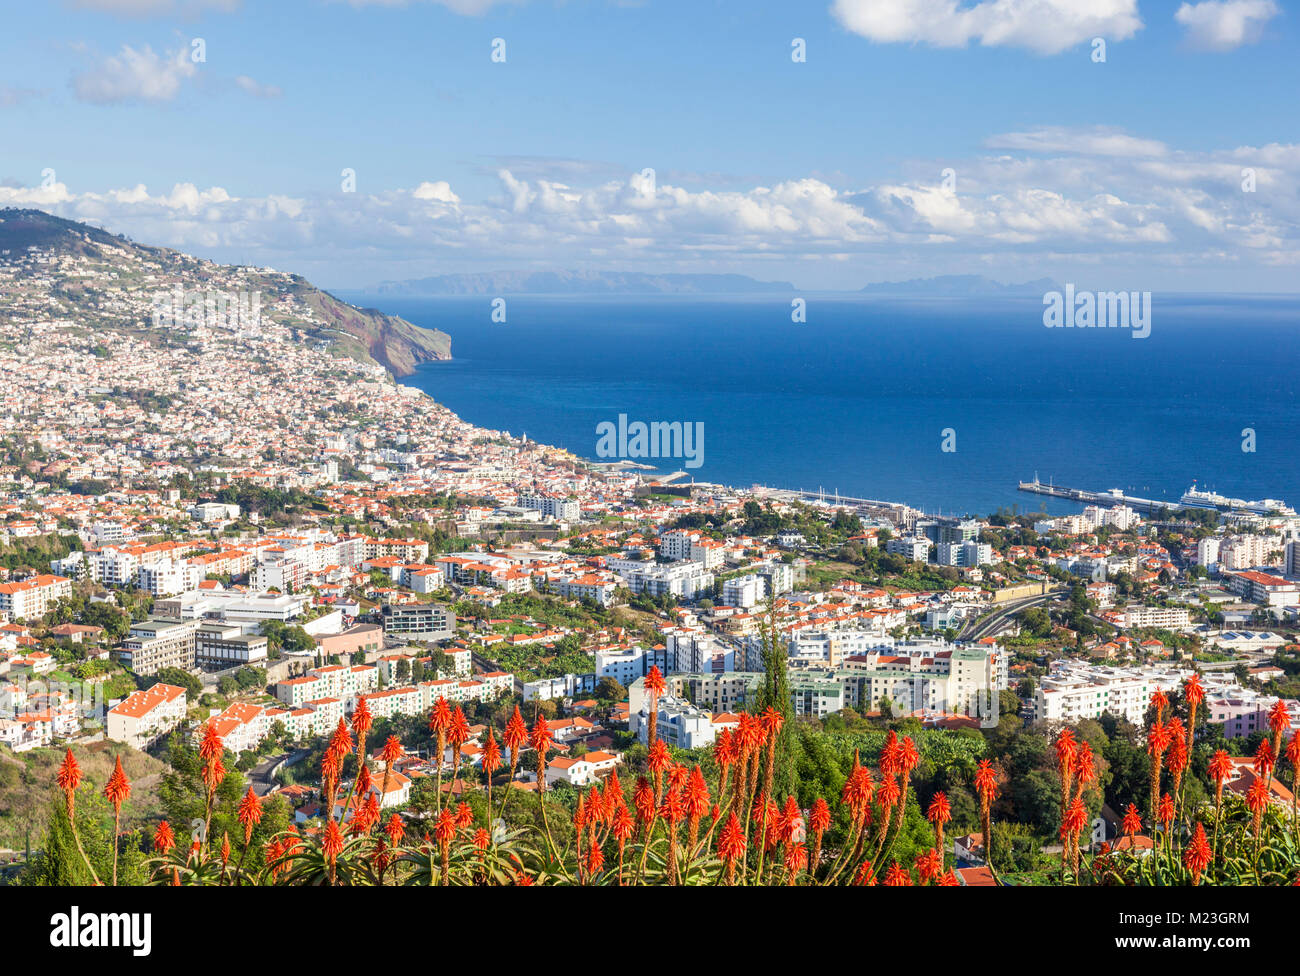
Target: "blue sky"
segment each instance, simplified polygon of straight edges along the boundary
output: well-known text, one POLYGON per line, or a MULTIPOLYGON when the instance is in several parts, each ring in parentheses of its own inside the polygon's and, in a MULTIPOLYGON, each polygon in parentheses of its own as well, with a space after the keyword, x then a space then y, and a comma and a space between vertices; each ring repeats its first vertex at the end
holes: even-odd
POLYGON ((1293 291, 1300 276, 1297 6, 1268 0, 1217 0, 1183 4, 1130 0, 815 0, 768 2, 549 0, 374 3, 314 0, 58 0, 9 9, 0 50, 0 205, 35 206, 220 260, 272 264, 339 288, 429 274, 519 267, 739 272, 825 289, 941 273, 984 273, 1004 281, 1050 276, 1087 285, 1175 290, 1293 291), (806 41, 806 62, 791 60, 793 38, 806 41), (491 61, 493 38, 505 40, 505 63, 491 61), (1092 60, 1095 37, 1107 41, 1104 64, 1092 60), (355 171, 355 192, 342 192, 343 169, 355 171), (195 37, 203 39, 206 61, 190 58, 195 37), (1243 170, 1250 168, 1256 189, 1242 192, 1243 170))

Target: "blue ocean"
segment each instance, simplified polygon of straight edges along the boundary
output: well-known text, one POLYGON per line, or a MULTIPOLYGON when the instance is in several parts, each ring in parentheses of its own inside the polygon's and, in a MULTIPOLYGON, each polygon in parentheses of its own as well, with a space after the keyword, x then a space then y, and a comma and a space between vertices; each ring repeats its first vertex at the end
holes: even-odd
MULTIPOLYGON (((518 433, 595 459, 598 424, 609 420, 702 422, 703 464, 689 472, 695 479, 739 486, 758 484, 904 502, 930 512, 985 514, 1016 505, 1020 511, 1077 511, 1079 506, 1017 491, 1021 479, 1099 490, 1118 488, 1147 497, 1177 499, 1193 483, 1241 498, 1275 497, 1300 505, 1300 296, 1154 296, 1150 336, 1137 340, 1127 329, 1047 329, 1040 299, 891 299, 807 295, 806 323, 793 323, 789 297, 508 297, 506 323, 491 321, 491 298, 414 299, 353 295, 347 298, 451 334, 453 360, 425 366, 407 380, 476 425, 518 433), (1242 451, 1247 427, 1253 431, 1254 451, 1242 451)), ((659 470, 682 469, 669 460, 659 470)))

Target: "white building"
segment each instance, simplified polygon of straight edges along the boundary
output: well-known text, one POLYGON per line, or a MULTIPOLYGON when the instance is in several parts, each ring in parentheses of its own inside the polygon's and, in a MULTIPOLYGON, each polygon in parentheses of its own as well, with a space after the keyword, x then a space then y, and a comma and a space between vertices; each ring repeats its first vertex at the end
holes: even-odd
POLYGON ((134 692, 107 712, 107 738, 124 743, 138 749, 145 749, 181 723, 186 716, 186 696, 183 688, 158 682, 147 689, 134 692))

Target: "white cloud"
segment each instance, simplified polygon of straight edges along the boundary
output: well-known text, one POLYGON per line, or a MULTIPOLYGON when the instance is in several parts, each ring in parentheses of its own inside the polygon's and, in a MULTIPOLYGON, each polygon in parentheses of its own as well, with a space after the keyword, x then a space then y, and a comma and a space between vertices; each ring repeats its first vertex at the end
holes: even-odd
POLYGON ((197 74, 197 66, 191 59, 189 51, 183 48, 175 52, 158 56, 148 45, 139 50, 125 44, 119 54, 106 58, 92 69, 73 76, 73 90, 79 99, 98 104, 108 104, 133 100, 160 102, 174 100, 180 89, 183 81, 197 74))
POLYGON ((251 95, 262 98, 270 98, 279 97, 282 93, 282 89, 277 86, 261 84, 254 79, 246 75, 239 75, 234 78, 235 84, 242 90, 251 95))
POLYGON ((1187 29, 1187 39, 1193 46, 1208 50, 1225 51, 1258 41, 1262 35, 1264 25, 1282 11, 1273 0, 1206 0, 1198 3, 1182 3, 1175 15, 1175 20, 1187 29))
POLYGON ((963 47, 974 40, 985 46, 1010 46, 1026 48, 1041 54, 1055 54, 1099 36, 1111 40, 1127 40, 1143 26, 1134 0, 983 0, 967 7, 956 0, 834 0, 831 11, 844 27, 871 40, 883 43, 924 43, 939 47, 963 47))
POLYGON ((235 197, 222 188, 181 183, 161 192, 139 185, 99 192, 74 192, 61 183, 47 188, 0 187, 0 205, 34 206, 97 223, 139 239, 225 260, 248 260, 297 270, 332 284, 349 275, 356 284, 446 270, 486 270, 506 266, 745 270, 772 268, 772 276, 793 277, 792 268, 858 261, 862 267, 905 262, 920 271, 975 265, 1043 268, 1052 262, 1143 269, 1161 265, 1194 276, 1239 262, 1244 267, 1291 267, 1300 255, 1300 145, 1241 146, 1213 152, 1183 150, 1114 130, 1068 131, 1050 127, 991 137, 999 153, 960 160, 918 160, 895 179, 849 190, 811 176, 738 189, 694 188, 632 172, 619 179, 575 178, 561 182, 498 170, 498 191, 468 202, 444 179, 382 192, 235 197), (1242 167, 1255 169, 1256 193, 1242 193, 1242 167), (956 193, 940 185, 940 173, 950 165, 956 172, 956 193))
POLYGON ((985 141, 990 148, 1001 148, 1039 153, 1062 152, 1083 155, 1142 157, 1164 156, 1167 148, 1159 141, 1136 138, 1120 131, 1104 127, 1069 129, 1062 127, 1045 127, 1033 131, 999 134, 985 141))

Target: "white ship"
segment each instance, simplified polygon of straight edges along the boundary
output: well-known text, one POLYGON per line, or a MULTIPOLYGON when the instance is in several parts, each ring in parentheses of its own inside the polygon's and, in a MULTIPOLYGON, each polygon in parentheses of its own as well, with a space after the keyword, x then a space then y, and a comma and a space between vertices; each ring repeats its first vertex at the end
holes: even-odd
POLYGON ((1283 501, 1275 499, 1247 500, 1223 496, 1212 491, 1199 490, 1194 483, 1181 498, 1181 504, 1185 506, 1226 510, 1242 510, 1264 515, 1275 513, 1288 516, 1295 515, 1295 511, 1283 501))

